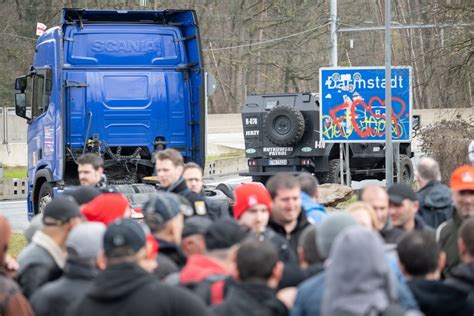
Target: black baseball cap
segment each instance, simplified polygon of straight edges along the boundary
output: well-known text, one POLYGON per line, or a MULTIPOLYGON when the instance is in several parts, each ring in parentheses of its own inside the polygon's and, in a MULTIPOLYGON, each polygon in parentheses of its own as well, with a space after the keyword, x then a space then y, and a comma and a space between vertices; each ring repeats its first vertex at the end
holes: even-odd
POLYGON ((81 186, 77 188, 76 189, 64 191, 64 195, 70 196, 75 199, 75 200, 80 206, 87 203, 91 201, 96 197, 102 194, 102 193, 99 189, 92 186, 81 186))
POLYGON ((42 221, 44 225, 49 226, 59 226, 64 224, 73 218, 77 217, 81 217, 80 209, 78 204, 72 197, 68 196, 61 196, 54 199, 48 203, 45 207, 43 211, 43 216, 42 221))
POLYGON ((130 256, 135 254, 146 245, 146 238, 145 231, 139 223, 131 219, 122 218, 109 224, 105 232, 103 240, 103 248, 107 257, 117 257, 130 256), (121 251, 114 251, 119 249, 121 251))
POLYGON ((416 194, 412 188, 408 185, 403 183, 396 183, 389 187, 387 193, 388 193, 390 202, 394 203, 395 204, 400 204, 406 199, 413 201, 417 201, 418 199, 416 194))
POLYGON ((162 225, 169 221, 180 213, 180 206, 179 201, 175 194, 167 192, 159 192, 152 195, 149 200, 145 203, 142 210, 144 215, 145 223, 149 224, 151 221, 155 224, 162 225))
POLYGON ((185 220, 183 229, 182 234, 182 238, 186 238, 187 237, 195 234, 199 234, 204 235, 207 230, 212 223, 212 221, 208 218, 204 216, 192 216, 185 220))
POLYGON ((210 225, 205 233, 205 238, 206 246, 207 250, 227 249, 238 243, 247 237, 247 232, 243 230, 237 222, 233 218, 227 217, 219 218, 210 225))

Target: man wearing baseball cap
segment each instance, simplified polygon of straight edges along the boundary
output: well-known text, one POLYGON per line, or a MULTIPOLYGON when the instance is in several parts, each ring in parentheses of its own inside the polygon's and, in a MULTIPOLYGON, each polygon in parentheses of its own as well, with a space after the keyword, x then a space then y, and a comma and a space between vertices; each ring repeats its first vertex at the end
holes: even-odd
POLYGON ((146 316, 151 315, 194 315, 199 316, 208 314, 206 307, 201 301, 186 290, 164 284, 144 269, 143 264, 147 259, 148 253, 145 230, 141 225, 130 219, 119 219, 108 226, 103 239, 104 255, 102 259, 106 267, 96 278, 90 290, 83 299, 79 300, 71 309, 70 315, 76 316, 103 315, 101 316, 136 315, 146 316))
POLYGON ((152 195, 148 201, 144 204, 143 209, 144 220, 146 224, 150 229, 151 233, 156 240, 159 246, 160 254, 157 258, 158 266, 155 273, 161 280, 169 274, 176 272, 185 265, 187 259, 179 247, 181 240, 183 228, 184 215, 181 213, 180 208, 179 200, 176 194, 167 192, 159 192, 152 195))
POLYGON ((446 267, 444 271, 445 274, 449 273, 451 269, 460 263, 458 252, 458 232, 461 225, 465 220, 471 217, 474 217, 474 166, 464 165, 454 170, 451 176, 450 185, 454 206, 452 218, 440 225, 436 232, 436 238, 442 249, 446 254, 446 267))
MULTIPOLYGON (((434 232, 423 220, 417 213, 419 208, 419 203, 416 194, 412 188, 406 184, 402 183, 396 183, 388 188, 389 202, 389 213, 391 221, 394 227, 402 230, 406 233, 414 231, 427 231, 434 232)), ((398 243, 399 240, 386 240, 387 243, 398 243)), ((395 235, 400 239, 403 235, 395 235)))
POLYGON ((84 296, 90 288, 94 279, 101 269, 97 264, 97 259, 102 249, 102 242, 106 227, 103 223, 95 222, 87 222, 76 225, 69 235, 66 241, 66 246, 68 255, 63 276, 56 280, 48 283, 43 286, 34 293, 30 300, 32 306, 36 316, 54 316, 65 315, 68 308, 76 301, 84 296))
POLYGON ((58 197, 47 204, 44 209, 42 221, 43 225, 42 229, 36 232, 32 239, 32 242, 19 254, 18 261, 20 266, 17 278, 19 284, 25 296, 29 298, 39 287, 47 282, 54 280, 60 277, 66 261, 66 254, 65 243, 69 233, 73 227, 81 222, 81 216, 79 206, 73 198, 69 197, 58 197))

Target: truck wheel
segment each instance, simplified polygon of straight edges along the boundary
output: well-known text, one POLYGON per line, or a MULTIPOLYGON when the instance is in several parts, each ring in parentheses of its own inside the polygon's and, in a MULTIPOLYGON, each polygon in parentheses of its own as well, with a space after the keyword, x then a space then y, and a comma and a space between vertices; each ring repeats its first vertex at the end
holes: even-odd
POLYGON ((305 121, 303 116, 300 111, 297 110, 290 106, 282 105, 274 108, 268 113, 263 122, 263 130, 267 138, 274 144, 278 146, 289 146, 294 144, 300 140, 304 133, 305 127, 305 121))
MULTIPOLYGON (((333 159, 329 161, 329 168, 328 172, 326 172, 322 173, 320 179, 321 183, 339 183, 341 182, 340 171, 340 159, 333 159)), ((343 168, 345 173, 346 169, 345 165, 344 164, 343 168)))
POLYGON ((270 177, 260 176, 252 176, 252 182, 258 182, 263 184, 264 185, 265 185, 267 181, 269 178, 270 177))
POLYGON ((400 182, 406 184, 411 185, 414 179, 414 168, 411 159, 406 155, 400 155, 400 182))
POLYGON ((36 214, 38 214, 42 213, 45 207, 53 198, 53 191, 52 186, 49 182, 45 181, 42 185, 39 192, 38 200, 36 210, 36 214))
POLYGON ((204 191, 204 195, 206 198, 207 199, 220 204, 224 205, 227 210, 229 208, 229 204, 228 197, 221 191, 217 189, 205 189, 204 191))

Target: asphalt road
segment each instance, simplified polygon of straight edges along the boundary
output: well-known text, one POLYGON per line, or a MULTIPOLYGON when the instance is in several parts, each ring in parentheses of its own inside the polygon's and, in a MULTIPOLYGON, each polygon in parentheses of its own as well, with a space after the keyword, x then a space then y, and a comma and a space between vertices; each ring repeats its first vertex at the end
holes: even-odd
POLYGON ((26 201, 22 200, 17 201, 4 201, 0 202, 0 213, 8 219, 14 231, 22 231, 28 226, 26 201))

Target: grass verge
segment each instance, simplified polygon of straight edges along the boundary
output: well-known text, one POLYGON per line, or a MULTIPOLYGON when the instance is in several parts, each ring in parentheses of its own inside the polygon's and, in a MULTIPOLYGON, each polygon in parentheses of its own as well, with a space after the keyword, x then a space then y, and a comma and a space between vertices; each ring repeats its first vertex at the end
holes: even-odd
POLYGON ((10 255, 16 258, 24 247, 26 247, 27 243, 27 241, 23 233, 21 232, 13 232, 10 241, 8 252, 10 255))
POLYGON ((3 178, 9 179, 16 178, 26 178, 27 176, 27 171, 26 167, 3 167, 3 178))

